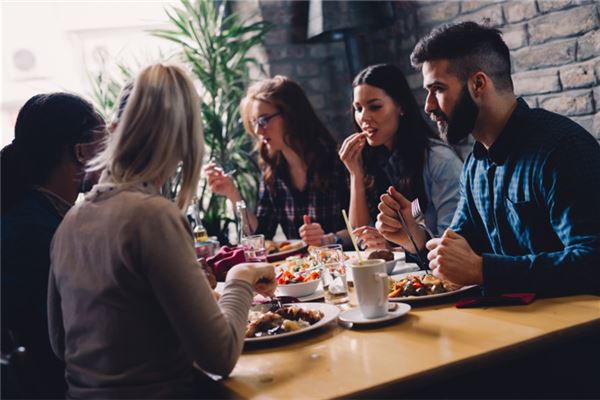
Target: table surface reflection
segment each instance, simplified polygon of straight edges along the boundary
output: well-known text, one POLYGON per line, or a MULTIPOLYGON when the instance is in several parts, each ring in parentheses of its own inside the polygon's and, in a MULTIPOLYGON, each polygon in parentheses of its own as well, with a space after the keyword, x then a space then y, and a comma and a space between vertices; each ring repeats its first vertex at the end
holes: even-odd
POLYGON ((529 305, 486 308, 456 309, 452 303, 413 307, 410 313, 391 324, 367 329, 347 329, 333 323, 317 331, 277 341, 247 345, 231 376, 219 382, 232 396, 246 398, 321 398, 344 397, 405 383, 428 374, 443 372, 445 368, 459 367, 469 360, 498 357, 519 347, 526 347, 562 334, 600 326, 600 297, 582 295, 559 298, 539 299, 529 305))

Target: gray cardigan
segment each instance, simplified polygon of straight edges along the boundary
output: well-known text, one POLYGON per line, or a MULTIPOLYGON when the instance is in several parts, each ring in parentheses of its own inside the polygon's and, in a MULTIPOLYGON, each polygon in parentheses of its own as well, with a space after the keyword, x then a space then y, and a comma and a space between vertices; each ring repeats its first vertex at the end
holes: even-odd
POLYGON ((103 181, 67 213, 54 238, 52 246, 48 298, 49 329, 52 347, 57 356, 66 361, 66 376, 69 397, 189 397, 197 394, 193 384, 192 363, 196 362, 205 371, 225 376, 233 369, 242 350, 245 326, 252 296, 252 287, 246 282, 235 280, 228 282, 219 303, 214 300, 207 280, 196 259, 188 222, 174 204, 160 196, 152 185, 146 184, 126 187, 114 184, 103 176, 103 181))

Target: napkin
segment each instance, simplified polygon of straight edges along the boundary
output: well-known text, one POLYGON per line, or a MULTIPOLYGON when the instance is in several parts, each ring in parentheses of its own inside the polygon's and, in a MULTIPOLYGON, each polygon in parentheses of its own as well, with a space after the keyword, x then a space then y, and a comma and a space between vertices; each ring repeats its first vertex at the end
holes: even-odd
POLYGON ((469 297, 461 299, 456 303, 456 308, 488 307, 491 306, 514 305, 526 305, 531 303, 535 298, 535 293, 511 293, 509 294, 504 294, 496 296, 487 296, 469 297))
POLYGON ((227 273, 229 269, 238 264, 245 262, 245 257, 243 249, 240 247, 235 247, 223 246, 215 255, 206 259, 208 265, 213 267, 218 282, 219 281, 224 281, 227 273))

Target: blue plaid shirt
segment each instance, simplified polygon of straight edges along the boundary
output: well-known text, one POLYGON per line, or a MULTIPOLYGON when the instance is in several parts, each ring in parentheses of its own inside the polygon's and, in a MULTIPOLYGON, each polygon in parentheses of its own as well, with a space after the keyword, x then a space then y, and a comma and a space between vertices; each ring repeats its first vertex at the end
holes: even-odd
POLYGON ((533 292, 543 295, 555 295, 590 292, 600 292, 600 147, 594 138, 580 126, 565 117, 540 109, 531 109, 519 98, 517 106, 499 137, 489 150, 477 142, 465 163, 461 184, 461 197, 451 227, 468 241, 474 251, 483 256, 484 294, 494 294, 512 292, 533 292))
POLYGON ((279 223, 284 233, 288 239, 299 239, 299 229, 303 224, 303 215, 309 215, 312 222, 320 223, 325 233, 336 232, 345 228, 341 210, 349 206, 349 186, 345 168, 338 159, 336 153, 336 159, 332 160, 333 166, 329 176, 329 187, 324 191, 319 191, 315 185, 313 172, 311 168, 307 171, 307 183, 303 191, 299 191, 294 187, 288 174, 286 164, 280 166, 276 172, 275 189, 273 193, 269 190, 262 179, 260 183, 256 215, 258 220, 258 226, 256 232, 264 234, 266 238, 272 238, 279 223))

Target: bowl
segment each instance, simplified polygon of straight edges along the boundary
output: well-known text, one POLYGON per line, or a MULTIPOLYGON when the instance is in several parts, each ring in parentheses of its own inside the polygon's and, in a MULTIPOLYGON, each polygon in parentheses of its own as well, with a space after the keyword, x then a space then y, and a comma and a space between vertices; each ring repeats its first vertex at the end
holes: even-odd
POLYGON ((277 290, 280 296, 302 297, 307 296, 315 292, 320 282, 320 279, 316 279, 310 281, 298 283, 292 283, 288 284, 278 285, 277 290))
POLYGON ((393 260, 385 262, 386 270, 387 274, 390 275, 392 274, 398 260, 396 259, 393 260))

